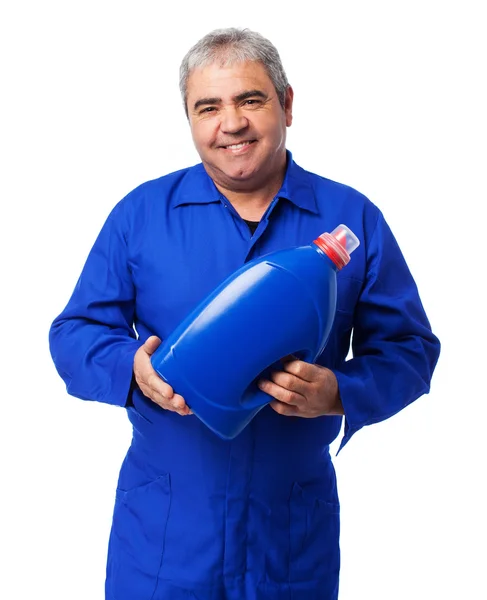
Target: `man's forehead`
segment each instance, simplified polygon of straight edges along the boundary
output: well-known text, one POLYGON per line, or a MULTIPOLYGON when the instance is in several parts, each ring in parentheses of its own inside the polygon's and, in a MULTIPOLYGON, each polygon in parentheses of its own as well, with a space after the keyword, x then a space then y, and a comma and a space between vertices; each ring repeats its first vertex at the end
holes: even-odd
POLYGON ((243 87, 242 91, 248 87, 248 82, 255 82, 251 87, 265 87, 272 83, 262 63, 254 61, 246 61, 227 65, 222 65, 217 62, 202 66, 193 68, 190 72, 188 78, 188 90, 192 87, 208 86, 243 87), (258 82, 258 86, 254 85, 258 82))

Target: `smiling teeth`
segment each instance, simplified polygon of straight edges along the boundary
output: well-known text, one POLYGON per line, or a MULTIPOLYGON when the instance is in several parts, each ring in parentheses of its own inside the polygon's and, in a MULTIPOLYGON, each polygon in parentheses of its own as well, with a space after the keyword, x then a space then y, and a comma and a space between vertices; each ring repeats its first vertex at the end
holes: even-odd
POLYGON ((250 145, 250 142, 245 142, 241 143, 232 145, 226 146, 227 149, 239 149, 247 145, 250 145))

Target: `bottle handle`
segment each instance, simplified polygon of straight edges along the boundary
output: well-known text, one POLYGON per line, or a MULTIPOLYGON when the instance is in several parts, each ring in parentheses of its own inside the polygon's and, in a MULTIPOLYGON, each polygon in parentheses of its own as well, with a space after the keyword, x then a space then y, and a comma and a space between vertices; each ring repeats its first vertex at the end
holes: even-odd
MULTIPOLYGON (((280 359, 266 368, 248 387, 245 391, 241 401, 241 404, 243 408, 250 410, 260 407, 262 407, 272 401, 274 398, 257 387, 257 380, 261 378, 269 378, 270 371, 282 371, 282 363, 280 359)), ((315 358, 315 353, 310 350, 304 350, 291 354, 299 360, 310 363, 313 363, 315 358)))
POLYGON ((270 395, 259 389, 254 382, 247 390, 242 399, 241 404, 242 408, 246 411, 252 411, 261 408, 270 403, 274 399, 270 395))

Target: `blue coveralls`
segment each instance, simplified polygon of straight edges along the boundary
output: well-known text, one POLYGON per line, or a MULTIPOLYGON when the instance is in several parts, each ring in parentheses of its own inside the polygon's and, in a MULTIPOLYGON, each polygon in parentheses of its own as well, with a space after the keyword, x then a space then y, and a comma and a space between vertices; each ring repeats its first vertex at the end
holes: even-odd
POLYGON ((356 190, 302 170, 289 155, 284 183, 251 239, 248 227, 214 185, 201 164, 140 185, 114 207, 93 246, 70 301, 51 326, 50 345, 56 367, 72 396, 126 407, 133 429, 133 438, 119 476, 108 554, 106 600, 336 600, 339 575, 339 502, 329 446, 340 432, 341 417, 298 418, 281 416, 266 406, 242 433, 231 441, 221 440, 196 418, 163 410, 142 395, 133 382, 133 361, 136 350, 152 334, 164 339, 209 292, 246 261, 278 249, 305 244, 344 222, 362 242, 347 267, 338 273, 338 311, 327 346, 317 362, 335 371, 345 412, 345 432, 340 448, 360 427, 386 419, 429 390, 431 376, 439 354, 439 342, 432 333, 413 279, 394 238, 379 209, 356 190), (354 358, 346 362, 352 332, 354 358))

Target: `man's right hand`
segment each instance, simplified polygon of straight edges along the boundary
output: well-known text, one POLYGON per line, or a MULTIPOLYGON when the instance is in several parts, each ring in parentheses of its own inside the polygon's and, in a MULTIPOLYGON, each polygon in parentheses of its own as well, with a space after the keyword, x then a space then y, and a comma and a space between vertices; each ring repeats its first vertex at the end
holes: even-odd
POLYGON ((134 364, 133 369, 136 382, 143 394, 164 409, 176 412, 183 416, 193 414, 185 402, 184 398, 180 394, 175 394, 173 388, 165 382, 157 373, 152 366, 150 358, 162 341, 157 336, 151 336, 146 341, 137 351, 134 358, 134 364))

